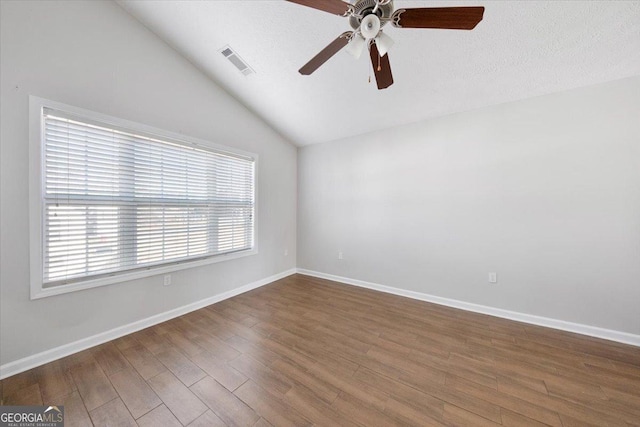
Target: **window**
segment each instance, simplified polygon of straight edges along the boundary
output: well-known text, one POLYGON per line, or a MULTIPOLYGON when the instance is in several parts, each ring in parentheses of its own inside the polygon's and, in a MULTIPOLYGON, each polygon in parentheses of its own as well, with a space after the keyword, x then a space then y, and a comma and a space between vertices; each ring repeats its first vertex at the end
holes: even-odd
POLYGON ((37 180, 38 210, 32 218, 32 234, 37 234, 37 254, 32 251, 32 286, 32 297, 95 286, 163 272, 254 252, 255 192, 254 184, 255 156, 226 149, 215 148, 208 144, 131 123, 34 98, 32 104, 38 115, 39 139, 37 180))

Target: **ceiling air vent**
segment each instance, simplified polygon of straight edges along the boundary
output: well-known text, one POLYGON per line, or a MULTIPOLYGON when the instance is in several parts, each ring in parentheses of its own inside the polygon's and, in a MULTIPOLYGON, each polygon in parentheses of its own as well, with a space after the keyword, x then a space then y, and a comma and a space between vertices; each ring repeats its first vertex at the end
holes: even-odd
POLYGON ((236 52, 232 50, 229 46, 225 46, 220 52, 245 76, 255 73, 255 72, 252 68, 248 66, 244 60, 240 58, 236 52))

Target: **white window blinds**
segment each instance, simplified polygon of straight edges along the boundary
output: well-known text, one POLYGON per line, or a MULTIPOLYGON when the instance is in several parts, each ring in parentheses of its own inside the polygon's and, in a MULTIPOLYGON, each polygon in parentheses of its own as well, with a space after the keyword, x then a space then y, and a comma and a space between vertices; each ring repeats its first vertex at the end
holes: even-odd
POLYGON ((185 143, 155 139, 87 120, 79 119, 54 110, 44 109, 43 234, 43 280, 46 287, 170 263, 183 262, 252 248, 254 232, 254 159, 185 143))

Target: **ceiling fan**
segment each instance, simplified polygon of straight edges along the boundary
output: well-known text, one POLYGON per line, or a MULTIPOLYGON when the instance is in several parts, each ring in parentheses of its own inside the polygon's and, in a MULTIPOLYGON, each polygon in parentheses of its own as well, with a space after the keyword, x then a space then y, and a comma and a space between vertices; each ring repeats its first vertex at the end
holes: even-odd
POLYGON ((388 53, 393 41, 389 36, 382 32, 382 28, 388 23, 397 28, 423 28, 471 30, 483 19, 484 7, 401 8, 394 11, 393 0, 357 0, 354 5, 341 0, 287 0, 287 1, 348 18, 353 31, 345 31, 321 51, 298 71, 304 75, 310 75, 339 51, 346 46, 348 52, 356 58, 360 57, 365 47, 369 50, 378 89, 385 89, 393 84, 393 80, 388 53))

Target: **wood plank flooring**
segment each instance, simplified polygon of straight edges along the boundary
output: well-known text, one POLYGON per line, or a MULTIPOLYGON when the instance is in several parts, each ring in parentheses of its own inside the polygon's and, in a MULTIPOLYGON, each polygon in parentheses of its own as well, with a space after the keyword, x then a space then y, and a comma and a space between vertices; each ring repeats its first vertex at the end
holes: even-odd
POLYGON ((144 330, 0 381, 2 405, 65 404, 67 426, 114 425, 167 426, 397 426, 404 425, 427 426, 640 426, 640 348, 458 310, 300 275, 296 275, 144 330))

